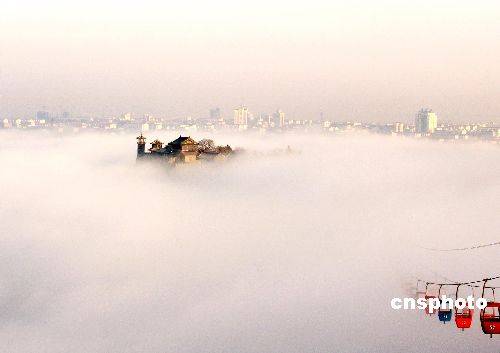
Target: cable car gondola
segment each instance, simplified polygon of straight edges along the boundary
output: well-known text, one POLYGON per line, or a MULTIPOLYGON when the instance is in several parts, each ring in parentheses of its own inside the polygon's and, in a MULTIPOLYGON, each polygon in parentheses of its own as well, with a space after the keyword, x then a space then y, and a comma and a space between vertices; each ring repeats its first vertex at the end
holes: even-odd
POLYGON ((495 295, 495 287, 488 287, 487 282, 491 279, 485 279, 483 285, 482 298, 484 298, 486 288, 487 289, 491 289, 493 296, 493 301, 488 301, 487 306, 483 309, 481 309, 480 316, 481 327, 484 334, 489 334, 491 339, 494 334, 500 334, 500 302, 496 302, 495 295))
MULTIPOLYGON (((452 315, 452 309, 442 309, 440 305, 440 308, 438 310, 438 317, 439 321, 443 322, 444 325, 447 322, 451 321, 452 315)), ((439 287, 438 297, 440 301, 440 303, 441 305, 441 289, 443 285, 441 284, 439 287)))
MULTIPOLYGON (((461 329, 463 331, 471 327, 473 319, 474 310, 470 308, 466 306, 462 309, 455 308, 455 321, 457 328, 461 329)), ((458 301, 459 295, 459 289, 461 285, 462 284, 458 284, 456 290, 456 298, 458 301)), ((474 290, 473 292, 473 297, 474 295, 474 290)))

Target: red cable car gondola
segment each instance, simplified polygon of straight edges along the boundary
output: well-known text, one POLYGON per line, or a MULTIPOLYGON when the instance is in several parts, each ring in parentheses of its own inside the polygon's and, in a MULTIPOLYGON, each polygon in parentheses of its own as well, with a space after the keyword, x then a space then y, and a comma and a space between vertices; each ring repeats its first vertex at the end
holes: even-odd
POLYGON ((496 302, 495 295, 495 287, 489 287, 486 285, 489 279, 484 280, 482 294, 482 298, 484 298, 486 288, 487 289, 491 289, 493 294, 493 301, 488 301, 486 307, 480 311, 480 318, 481 326, 483 333, 491 335, 490 336, 491 339, 494 334, 500 334, 500 302, 496 302))
MULTIPOLYGON (((457 328, 461 329, 463 331, 471 327, 473 319, 474 310, 469 308, 470 307, 465 306, 463 309, 459 309, 455 307, 455 321, 457 328)), ((456 298, 458 301, 459 295, 459 291, 460 283, 457 287, 456 292, 456 298)), ((474 290, 473 293, 474 295, 474 290)))

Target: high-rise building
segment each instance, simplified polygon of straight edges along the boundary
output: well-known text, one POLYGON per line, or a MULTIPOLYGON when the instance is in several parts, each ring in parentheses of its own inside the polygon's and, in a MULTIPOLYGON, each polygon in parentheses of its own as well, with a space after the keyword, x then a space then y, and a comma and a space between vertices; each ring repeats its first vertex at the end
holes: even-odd
POLYGON ((243 105, 234 110, 234 124, 237 125, 244 126, 248 125, 248 108, 243 105))
POLYGON ((123 114, 121 118, 122 120, 127 121, 131 121, 132 119, 132 113, 130 112, 126 112, 128 113, 123 114))
POLYGON ((279 109, 274 113, 274 116, 275 124, 280 127, 284 127, 285 125, 285 113, 279 109))
MULTIPOLYGON (((158 119, 154 116, 150 114, 144 114, 144 116, 143 121, 149 123, 154 123, 159 122, 159 119, 158 119)), ((132 118, 131 114, 130 116, 127 116, 127 119, 131 120, 132 118)))
POLYGON ((218 120, 222 117, 220 108, 216 107, 217 108, 210 109, 209 114, 210 119, 213 120, 218 120))
POLYGON ((39 120, 48 120, 49 118, 49 112, 43 111, 38 111, 36 114, 36 119, 39 120))
POLYGON ((393 132, 398 133, 403 133, 405 128, 404 123, 400 122, 396 122, 393 127, 393 132))
POLYGON ((417 114, 415 120, 415 131, 418 133, 425 134, 430 133, 434 133, 437 127, 437 115, 432 110, 428 109, 421 109, 417 114))

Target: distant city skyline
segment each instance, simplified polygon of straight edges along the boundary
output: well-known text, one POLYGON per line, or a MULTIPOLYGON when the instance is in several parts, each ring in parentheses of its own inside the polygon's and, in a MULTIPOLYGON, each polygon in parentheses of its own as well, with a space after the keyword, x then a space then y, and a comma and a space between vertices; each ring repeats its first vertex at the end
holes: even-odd
POLYGON ((192 119, 196 120, 203 119, 217 120, 229 122, 236 125, 247 125, 249 120, 265 118, 271 119, 276 122, 276 126, 284 126, 285 116, 287 120, 316 121, 356 122, 371 123, 403 123, 418 126, 418 119, 426 118, 429 113, 433 118, 432 126, 437 127, 437 114, 439 114, 439 123, 465 124, 470 123, 487 123, 500 124, 500 119, 489 119, 485 118, 479 119, 444 119, 442 114, 437 112, 433 109, 427 107, 423 108, 421 107, 407 116, 403 116, 398 119, 358 119, 351 117, 333 117, 329 114, 321 112, 314 116, 293 116, 286 111, 278 107, 270 111, 257 111, 252 109, 245 105, 239 105, 227 110, 222 109, 218 106, 212 106, 204 112, 199 115, 181 114, 177 115, 170 115, 163 112, 158 113, 130 111, 120 111, 111 114, 99 113, 82 113, 67 111, 53 111, 42 109, 22 114, 0 115, 0 119, 6 119, 10 120, 21 119, 42 119, 55 118, 62 119, 81 118, 90 119, 123 118, 123 120, 130 120, 131 118, 140 119, 144 118, 145 120, 159 118, 166 121, 171 120, 177 120, 192 119))
MULTIPOLYGON (((183 110, 173 108, 162 110, 145 109, 134 106, 135 109, 123 109, 119 106, 111 107, 106 110, 101 110, 61 109, 60 105, 51 109, 46 105, 36 107, 27 104, 17 109, 10 109, 5 105, 1 106, 2 98, 0 95, 0 118, 26 118, 35 117, 38 112, 46 112, 59 116, 92 117, 120 116, 126 112, 136 115, 148 115, 159 116, 169 119, 176 119, 190 117, 200 119, 211 117, 211 111, 218 108, 218 114, 225 119, 233 119, 234 112, 238 105, 218 105, 214 104, 205 106, 198 109, 194 108, 183 110)), ((277 109, 286 112, 287 116, 295 119, 343 121, 386 122, 413 122, 415 118, 415 112, 423 106, 431 106, 427 104, 419 105, 412 104, 398 113, 384 114, 367 111, 363 113, 340 113, 323 109, 316 109, 306 106, 288 110, 287 107, 269 104, 264 108, 255 108, 262 105, 251 106, 245 103, 248 108, 248 112, 258 116, 260 114, 274 114, 277 109)), ((500 123, 500 114, 486 114, 443 111, 434 108, 433 111, 439 111, 440 119, 444 121, 456 123, 479 122, 488 122, 500 123)))
MULTIPOLYGON (((140 133, 138 140, 144 153, 144 133, 178 132, 188 134, 201 132, 213 134, 217 132, 256 133, 260 134, 275 133, 283 134, 288 132, 299 133, 321 133, 327 135, 342 135, 361 132, 384 135, 431 139, 442 141, 462 141, 466 140, 477 141, 486 141, 496 144, 500 143, 500 124, 491 122, 454 123, 439 121, 438 115, 430 108, 422 108, 415 115, 414 123, 409 123, 404 121, 379 123, 375 122, 325 120, 323 115, 320 120, 314 119, 287 119, 285 112, 280 109, 271 114, 262 113, 257 115, 252 114, 246 106, 242 105, 233 110, 233 118, 224 118, 219 108, 210 109, 206 117, 197 118, 189 117, 174 119, 149 114, 135 115, 129 112, 113 117, 73 117, 67 112, 60 115, 53 115, 45 111, 38 111, 35 117, 10 119, 5 118, 0 120, 0 129, 5 130, 15 129, 20 130, 51 130, 58 133, 105 132, 140 133)), ((166 152, 159 141, 153 140, 152 148, 159 151, 166 152)))

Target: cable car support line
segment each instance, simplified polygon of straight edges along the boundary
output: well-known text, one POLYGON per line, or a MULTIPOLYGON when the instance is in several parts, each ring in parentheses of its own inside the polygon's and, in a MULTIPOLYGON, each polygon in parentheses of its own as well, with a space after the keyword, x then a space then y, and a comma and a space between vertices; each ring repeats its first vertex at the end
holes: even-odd
POLYGON ((458 248, 444 249, 434 248, 430 248, 419 246, 418 247, 425 250, 432 251, 445 252, 460 251, 473 250, 487 247, 500 245, 500 241, 497 241, 499 242, 495 242, 486 244, 477 245, 468 247, 458 248))
MULTIPOLYGON (((443 283, 431 282, 427 281, 417 278, 417 281, 419 281, 428 285, 449 286, 459 286, 466 285, 474 287, 483 287, 481 286, 474 286, 474 284, 482 283, 485 282, 497 279, 500 279, 500 276, 493 276, 495 277, 485 278, 485 279, 466 282, 447 282, 443 283)), ((490 288, 492 287, 487 287, 490 288)))

